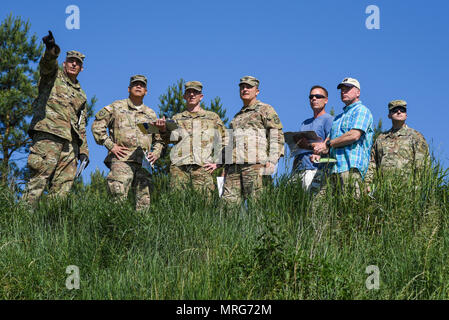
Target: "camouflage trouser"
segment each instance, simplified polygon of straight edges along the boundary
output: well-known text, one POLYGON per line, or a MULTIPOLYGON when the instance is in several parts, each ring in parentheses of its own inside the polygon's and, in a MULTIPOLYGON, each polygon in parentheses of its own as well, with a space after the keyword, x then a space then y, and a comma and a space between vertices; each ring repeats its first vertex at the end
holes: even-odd
POLYGON ((135 189, 136 203, 136 210, 142 210, 150 206, 150 182, 151 182, 149 173, 138 163, 118 161, 112 161, 111 164, 110 171, 107 177, 107 182, 109 191, 116 200, 121 201, 126 199, 131 186, 135 189))
MULTIPOLYGON (((334 173, 329 176, 331 186, 335 191, 339 189, 343 194, 353 194, 356 198, 360 197, 360 187, 362 183, 362 178, 359 170, 355 168, 349 169, 351 170, 340 173, 334 173)), ((325 185, 326 181, 325 180, 318 194, 325 194, 326 190, 325 185)))
POLYGON ((70 142, 51 134, 43 132, 35 132, 32 137, 33 141, 28 159, 27 165, 30 170, 31 175, 23 199, 31 204, 35 204, 42 194, 48 183, 50 184, 49 194, 59 196, 65 196, 70 190, 73 184, 77 166, 78 145, 74 142, 70 142))
POLYGON ((226 166, 226 173, 222 198, 226 201, 232 203, 238 203, 244 199, 256 196, 263 190, 263 183, 261 169, 265 166, 262 164, 234 164, 226 166))
POLYGON ((196 165, 188 165, 176 166, 170 165, 170 188, 173 190, 183 188, 191 183, 192 183, 194 189, 200 191, 204 190, 208 190, 210 194, 214 192, 215 186, 212 174, 208 173, 202 166, 196 165))
POLYGON ((336 195, 342 195, 346 196, 348 195, 352 195, 357 198, 359 198, 361 193, 362 179, 361 175, 358 169, 354 168, 349 169, 351 170, 340 173, 327 174, 323 175, 319 190, 315 190, 317 194, 313 201, 312 205, 312 209, 315 210, 318 206, 322 206, 324 210, 328 210, 323 207, 321 203, 324 199, 327 192, 331 192, 336 195), (328 185, 331 190, 328 190, 328 185))

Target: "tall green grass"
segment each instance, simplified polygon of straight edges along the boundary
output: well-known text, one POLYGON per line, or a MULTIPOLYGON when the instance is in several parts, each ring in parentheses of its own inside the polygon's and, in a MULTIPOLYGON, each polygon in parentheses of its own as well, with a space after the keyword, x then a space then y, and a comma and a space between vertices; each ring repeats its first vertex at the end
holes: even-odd
POLYGON ((287 177, 280 177, 275 186, 268 186, 257 201, 249 201, 246 206, 232 207, 224 205, 217 196, 209 202, 200 194, 188 188, 178 193, 170 192, 166 177, 155 177, 151 208, 145 212, 134 212, 133 197, 121 204, 115 204, 107 194, 103 178, 97 175, 89 186, 78 185, 67 199, 43 199, 35 210, 31 210, 6 188, 0 189, 0 298, 5 299, 447 299, 449 295, 449 266, 448 185, 445 172, 437 167, 423 171, 418 177, 403 179, 392 175, 378 179, 372 196, 364 193, 359 199, 347 194, 326 194, 324 210, 311 210, 312 199, 301 188, 300 183, 290 183, 287 177), (364 272, 368 265, 377 265, 380 271, 380 290, 368 290, 364 284, 369 275, 364 272), (64 284, 68 275, 65 271, 70 264, 80 268, 80 290, 68 290, 64 284))

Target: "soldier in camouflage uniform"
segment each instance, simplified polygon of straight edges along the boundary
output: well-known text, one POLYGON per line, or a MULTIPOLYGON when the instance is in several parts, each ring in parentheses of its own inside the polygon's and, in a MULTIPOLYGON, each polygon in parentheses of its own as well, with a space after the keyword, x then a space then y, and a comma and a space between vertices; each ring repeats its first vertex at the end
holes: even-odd
POLYGON ((121 201, 127 198, 130 187, 134 186, 136 190, 136 211, 148 208, 150 204, 150 173, 142 167, 142 162, 147 152, 149 161, 153 163, 159 158, 164 145, 160 134, 144 134, 138 127, 138 123, 148 123, 157 121, 156 113, 151 109, 143 104, 143 99, 147 92, 147 78, 141 74, 130 77, 129 92, 129 98, 116 101, 103 108, 95 115, 95 119, 92 125, 92 131, 95 141, 100 145, 104 145, 109 151, 104 161, 110 172, 107 177, 108 190, 116 199, 121 201))
POLYGON ((232 136, 229 141, 230 142, 225 151, 226 170, 223 197, 224 200, 231 203, 239 203, 243 198, 247 198, 258 194, 262 189, 262 174, 271 175, 274 171, 276 165, 280 157, 284 155, 284 135, 282 129, 283 127, 277 114, 273 107, 256 99, 259 92, 259 80, 251 76, 246 76, 240 79, 240 96, 244 105, 231 122, 232 136))
POLYGON ((174 115, 172 120, 175 120, 179 128, 171 132, 166 131, 165 124, 162 119, 158 121, 161 132, 165 132, 164 137, 167 143, 172 142, 174 145, 170 153, 171 166, 170 167, 170 185, 172 189, 177 189, 181 188, 187 184, 191 183, 196 190, 207 190, 212 193, 215 189, 215 186, 212 174, 222 163, 222 149, 224 145, 225 133, 225 127, 218 114, 201 108, 201 101, 204 96, 202 92, 203 86, 201 82, 197 81, 190 81, 185 83, 185 87, 184 98, 187 104, 187 110, 174 115))
POLYGON ((403 100, 393 100, 388 105, 389 112, 388 118, 392 120, 392 128, 389 130, 379 135, 373 145, 371 152, 371 157, 366 178, 366 183, 371 183, 377 171, 382 172, 389 170, 400 170, 402 175, 406 176, 414 173, 416 169, 421 168, 430 161, 429 156, 429 149, 426 141, 422 134, 406 125, 405 122, 407 118, 407 103, 403 100))
POLYGON ((32 139, 32 144, 27 164, 31 175, 23 198, 30 204, 35 204, 42 194, 47 185, 50 184, 49 194, 60 196, 65 196, 70 190, 74 181, 78 161, 88 160, 88 148, 86 138, 86 96, 77 79, 78 74, 83 70, 84 55, 77 51, 68 51, 62 70, 58 66, 57 58, 60 52, 60 48, 56 43, 51 31, 42 39, 46 46, 45 52, 39 63, 40 69, 40 77, 38 87, 39 95, 33 104, 34 114, 28 133, 32 139))

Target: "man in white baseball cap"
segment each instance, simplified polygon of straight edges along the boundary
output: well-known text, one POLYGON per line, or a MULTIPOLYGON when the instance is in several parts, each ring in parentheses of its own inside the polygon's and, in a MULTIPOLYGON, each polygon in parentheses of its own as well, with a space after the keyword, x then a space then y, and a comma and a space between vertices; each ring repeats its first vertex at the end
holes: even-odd
POLYGON ((370 152, 373 141, 374 128, 373 125, 373 118, 371 112, 360 100, 360 85, 359 81, 353 78, 347 77, 336 88, 341 90, 341 99, 345 106, 342 113, 336 116, 333 122, 329 137, 322 143, 318 143, 314 144, 314 153, 319 154, 325 154, 330 153, 331 157, 337 160, 330 170, 331 180, 336 183, 339 181, 344 190, 348 187, 354 190, 357 197, 360 193, 360 189, 359 185, 367 171, 370 158, 370 152))

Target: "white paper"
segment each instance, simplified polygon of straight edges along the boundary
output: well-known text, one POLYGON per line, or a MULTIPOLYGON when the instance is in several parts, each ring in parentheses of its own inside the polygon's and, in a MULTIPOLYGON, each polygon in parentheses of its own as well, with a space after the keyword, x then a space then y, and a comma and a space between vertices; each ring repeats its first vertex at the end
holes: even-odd
POLYGON ((87 164, 87 160, 85 158, 85 161, 84 159, 78 168, 75 175, 75 178, 78 178, 79 174, 80 176, 81 174, 85 168, 87 164))
POLYGON ((222 197, 224 184, 224 177, 217 177, 217 184, 219 195, 219 197, 222 197))

